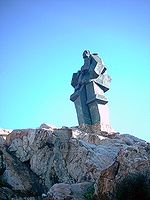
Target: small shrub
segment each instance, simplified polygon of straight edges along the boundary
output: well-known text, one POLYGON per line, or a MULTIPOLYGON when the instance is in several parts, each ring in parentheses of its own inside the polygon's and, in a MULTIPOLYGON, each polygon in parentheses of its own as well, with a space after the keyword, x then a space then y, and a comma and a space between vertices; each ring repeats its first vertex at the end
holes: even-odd
POLYGON ((88 190, 84 195, 85 199, 88 200, 93 200, 94 190, 95 192, 94 188, 92 188, 88 190))

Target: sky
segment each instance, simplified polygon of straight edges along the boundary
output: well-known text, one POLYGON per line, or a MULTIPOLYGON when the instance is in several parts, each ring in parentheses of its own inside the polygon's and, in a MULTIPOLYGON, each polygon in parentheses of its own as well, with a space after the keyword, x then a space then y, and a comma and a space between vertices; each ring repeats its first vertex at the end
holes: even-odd
POLYGON ((150 142, 150 0, 48 0, 0 0, 0 127, 8 129, 27 128, 38 128, 43 122, 57 127, 78 125, 76 113, 74 105, 70 100, 70 96, 74 90, 71 85, 72 74, 80 69, 83 64, 82 52, 87 49, 94 53, 98 53, 107 67, 107 72, 112 78, 110 89, 106 94, 109 100, 108 104, 109 108, 111 125, 116 131, 126 134, 130 134, 150 142))

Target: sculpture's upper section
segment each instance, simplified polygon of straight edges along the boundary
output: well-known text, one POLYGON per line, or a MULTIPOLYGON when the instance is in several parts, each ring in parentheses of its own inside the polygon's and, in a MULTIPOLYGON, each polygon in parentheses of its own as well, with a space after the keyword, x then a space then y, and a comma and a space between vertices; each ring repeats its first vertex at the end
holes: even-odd
POLYGON ((78 90, 81 86, 82 85, 91 81, 93 81, 98 84, 101 89, 105 92, 108 90, 109 90, 110 83, 111 81, 111 77, 108 75, 103 73, 107 70, 105 65, 103 63, 101 59, 98 55, 99 54, 95 53, 91 54, 89 50, 85 50, 83 53, 84 64, 78 72, 73 74, 71 85, 76 89, 74 90, 78 90))

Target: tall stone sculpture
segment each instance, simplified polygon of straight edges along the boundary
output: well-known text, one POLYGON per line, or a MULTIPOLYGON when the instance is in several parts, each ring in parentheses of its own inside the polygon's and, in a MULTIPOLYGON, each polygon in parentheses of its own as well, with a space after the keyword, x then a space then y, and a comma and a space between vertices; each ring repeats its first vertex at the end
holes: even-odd
POLYGON ((107 98, 104 95, 105 92, 109 90, 110 83, 111 81, 111 77, 105 73, 107 69, 106 68, 98 54, 94 53, 92 54, 89 50, 85 50, 83 53, 84 64, 81 68, 77 73, 73 73, 71 84, 74 88, 75 89, 74 93, 70 96, 70 100, 74 102, 77 114, 79 125, 82 127, 89 126, 89 127, 93 126, 99 128, 100 130, 109 132, 111 131, 111 127, 109 121, 109 113, 107 104, 108 102, 107 98))

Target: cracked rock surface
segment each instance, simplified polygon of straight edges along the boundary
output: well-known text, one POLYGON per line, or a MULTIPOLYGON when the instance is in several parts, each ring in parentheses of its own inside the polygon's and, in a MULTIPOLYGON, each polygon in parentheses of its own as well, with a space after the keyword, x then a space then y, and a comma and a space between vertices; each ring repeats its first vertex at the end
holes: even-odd
POLYGON ((103 195, 108 197, 109 199, 113 199, 113 195, 115 191, 115 185, 130 173, 141 171, 142 172, 150 169, 150 147, 149 143, 127 134, 122 135, 117 133, 116 134, 108 135, 100 132, 92 133, 81 130, 77 127, 71 128, 64 127, 59 129, 43 124, 40 128, 34 129, 20 129, 9 132, 5 139, 0 135, 0 199, 4 199, 22 200, 26 198, 28 200, 45 199, 61 200, 66 198, 84 200, 86 193, 88 196, 89 188, 94 188, 94 198, 100 199, 103 195))

